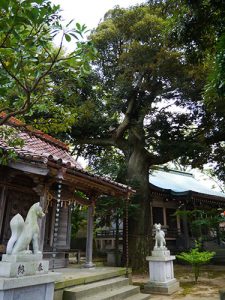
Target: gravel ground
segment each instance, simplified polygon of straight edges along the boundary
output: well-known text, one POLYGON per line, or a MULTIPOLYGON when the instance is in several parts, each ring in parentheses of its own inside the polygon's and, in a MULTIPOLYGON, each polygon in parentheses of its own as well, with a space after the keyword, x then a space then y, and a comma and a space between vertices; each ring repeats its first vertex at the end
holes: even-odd
MULTIPOLYGON (((190 300, 206 299, 207 300, 220 300, 219 293, 219 289, 225 289, 225 266, 215 266, 215 265, 203 267, 197 284, 194 283, 194 276, 189 266, 184 266, 174 265, 175 272, 175 276, 180 283, 181 287, 179 291, 170 296, 158 295, 151 295, 151 299, 160 300, 168 300, 172 299, 177 300, 181 299, 190 300)), ((149 279, 148 274, 144 275, 134 274, 132 277, 134 284, 138 284, 142 287, 149 279)))

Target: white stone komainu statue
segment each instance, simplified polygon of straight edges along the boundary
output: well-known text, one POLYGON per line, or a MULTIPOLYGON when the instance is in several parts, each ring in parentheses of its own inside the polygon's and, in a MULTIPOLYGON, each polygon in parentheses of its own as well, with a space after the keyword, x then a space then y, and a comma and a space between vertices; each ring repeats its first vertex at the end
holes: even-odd
POLYGON ((161 228, 161 224, 154 224, 155 230, 155 245, 151 256, 147 256, 146 259, 149 263, 149 275, 150 279, 144 286, 144 292, 146 293, 165 294, 169 295, 175 292, 179 289, 179 283, 174 276, 173 261, 176 257, 170 255, 170 251, 166 248, 165 233, 161 228))
POLYGON ((0 262, 0 300, 16 300, 20 299, 27 300, 34 299, 49 300, 53 300, 54 294, 54 282, 60 280, 60 276, 59 273, 48 273, 49 267, 49 261, 42 259, 42 254, 39 250, 38 243, 39 229, 38 222, 38 218, 41 218, 45 215, 39 203, 35 203, 30 208, 25 221, 19 213, 13 217, 10 223, 12 234, 7 246, 7 254, 3 254, 2 259, 0 262), (32 241, 33 245, 33 255, 31 251, 26 251, 32 241))
POLYGON ((15 215, 10 222, 11 233, 11 237, 7 245, 6 253, 9 255, 12 254, 16 254, 21 253, 25 254, 32 253, 29 249, 30 244, 32 241, 33 249, 33 254, 41 253, 39 250, 39 233, 38 218, 44 217, 45 215, 39 202, 33 204, 29 210, 26 218, 24 223, 23 217, 19 214, 15 215))
POLYGON ((167 249, 166 246, 165 234, 163 230, 161 230, 161 225, 160 223, 158 224, 154 224, 155 230, 156 230, 155 235, 155 243, 154 250, 163 250, 167 249))

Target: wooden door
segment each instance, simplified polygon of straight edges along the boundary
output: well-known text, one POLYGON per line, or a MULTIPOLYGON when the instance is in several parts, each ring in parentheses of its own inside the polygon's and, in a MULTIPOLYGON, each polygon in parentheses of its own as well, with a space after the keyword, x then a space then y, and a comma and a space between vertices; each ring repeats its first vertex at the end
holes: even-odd
POLYGON ((21 214, 24 219, 26 218, 27 213, 29 209, 34 203, 39 201, 39 197, 34 195, 35 194, 27 194, 21 191, 9 189, 6 198, 6 203, 4 216, 2 232, 2 243, 6 245, 11 235, 10 224, 9 226, 10 221, 17 213, 21 214))

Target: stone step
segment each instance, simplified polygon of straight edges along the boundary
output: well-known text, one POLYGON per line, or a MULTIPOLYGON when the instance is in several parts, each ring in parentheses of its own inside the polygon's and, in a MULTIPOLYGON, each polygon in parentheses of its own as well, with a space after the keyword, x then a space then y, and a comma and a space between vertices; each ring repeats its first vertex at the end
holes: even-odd
POLYGON ((117 278, 113 278, 96 282, 75 287, 67 289, 64 292, 64 297, 66 300, 69 299, 82 299, 85 297, 93 296, 97 293, 101 293, 102 291, 106 292, 107 291, 111 291, 114 289, 118 289, 122 287, 127 286, 129 285, 129 281, 128 278, 122 277, 115 277, 117 278))
POLYGON ((137 293, 139 294, 136 294, 127 298, 124 299, 126 300, 149 300, 151 299, 149 294, 137 293))
MULTIPOLYGON (((130 285, 129 285, 118 289, 114 290, 105 291, 91 296, 83 299, 88 300, 117 300, 130 299, 130 297, 135 295, 137 300, 137 295, 139 295, 140 291, 139 287, 130 285)), ((75 299, 77 298, 72 298, 75 299)))

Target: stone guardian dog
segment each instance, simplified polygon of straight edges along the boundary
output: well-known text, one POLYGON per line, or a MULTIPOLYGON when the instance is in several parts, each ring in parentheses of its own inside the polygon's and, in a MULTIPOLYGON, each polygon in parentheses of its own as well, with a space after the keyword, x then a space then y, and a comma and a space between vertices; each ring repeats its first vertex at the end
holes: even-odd
POLYGON ((33 248, 33 253, 35 254, 40 253, 39 248, 39 233, 38 218, 43 218, 45 215, 39 202, 33 204, 29 210, 26 219, 24 223, 23 217, 19 214, 15 215, 10 222, 10 226, 12 234, 7 246, 6 252, 7 254, 30 253, 29 248, 30 243, 32 242, 33 248))
POLYGON ((155 224, 154 226, 156 231, 155 234, 155 245, 154 250, 161 249, 166 249, 166 247, 165 234, 163 230, 161 230, 161 224, 155 224))

